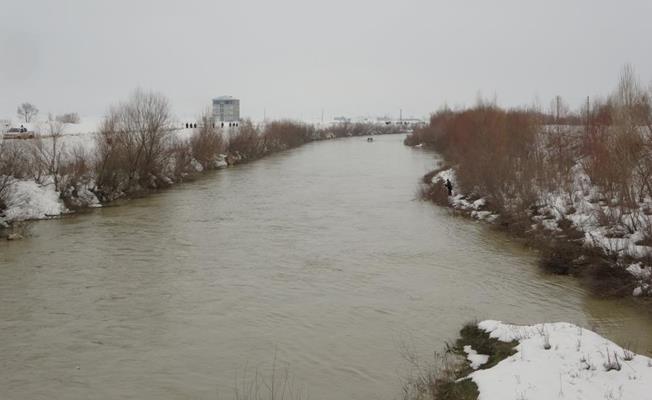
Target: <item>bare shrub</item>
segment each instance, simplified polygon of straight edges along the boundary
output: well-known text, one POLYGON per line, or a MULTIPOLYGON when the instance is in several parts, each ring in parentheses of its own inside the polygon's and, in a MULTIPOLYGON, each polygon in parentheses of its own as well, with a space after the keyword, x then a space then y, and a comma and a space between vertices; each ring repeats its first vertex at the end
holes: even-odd
POLYGON ((213 120, 210 112, 206 111, 200 118, 200 123, 193 133, 190 139, 190 144, 192 157, 200 163, 204 169, 214 168, 216 157, 225 150, 225 142, 220 129, 214 126, 213 120))
POLYGON ((606 372, 613 370, 620 371, 622 367, 622 365, 619 360, 618 354, 615 352, 612 353, 608 348, 606 352, 607 358, 607 359, 603 365, 605 369, 606 372))
POLYGON ((229 154, 234 156, 237 161, 258 158, 263 154, 264 146, 259 130, 254 126, 252 122, 248 120, 245 120, 240 122, 237 132, 229 138, 228 143, 227 150, 229 154))
POLYGON ((412 372, 403 380, 402 395, 403 400, 470 400, 477 399, 478 389, 471 379, 461 379, 466 371, 466 361, 464 357, 450 352, 443 353, 435 352, 432 361, 424 364, 413 354, 404 353, 404 357, 411 365, 412 372))
POLYGON ((652 196, 652 138, 642 132, 641 127, 647 126, 652 118, 652 111, 649 94, 642 90, 631 66, 625 66, 621 74, 618 87, 606 102, 595 106, 584 140, 584 151, 587 157, 583 164, 585 170, 593 182, 603 189, 608 196, 617 200, 621 208, 630 209, 637 207, 637 203, 643 200, 645 196, 652 196))
MULTIPOLYGON (((188 140, 174 140, 169 149, 171 162, 170 163, 174 177, 179 181, 191 173, 199 172, 195 166, 193 166, 193 150, 192 139, 188 140)), ((201 163, 199 169, 203 170, 202 164, 201 163)), ((201 162, 196 160, 195 162, 201 162)))
POLYGON ((7 196, 9 188, 14 179, 24 178, 30 172, 30 161, 29 152, 25 142, 19 141, 11 141, 7 140, 3 141, 0 138, 0 211, 6 207, 7 196))
POLYGON ((163 174, 167 167, 171 140, 172 121, 168 100, 159 94, 137 90, 128 101, 112 108, 100 127, 100 133, 97 140, 97 182, 104 192, 112 192, 126 190, 130 191, 142 188, 155 188, 162 184, 166 184, 166 178, 163 174))
POLYGON ((283 150, 300 146, 311 140, 312 134, 312 130, 306 124, 290 121, 276 121, 266 125, 262 133, 264 145, 267 152, 283 150))
POLYGON ((623 360, 627 361, 631 361, 635 358, 636 354, 631 350, 631 346, 630 345, 626 345, 623 349, 623 360))
POLYGON ((550 115, 553 117, 551 126, 547 126, 538 137, 544 150, 542 156, 549 167, 544 168, 540 171, 539 182, 543 187, 550 191, 557 191, 561 189, 569 194, 572 193, 572 188, 573 178, 572 169, 581 158, 580 149, 580 137, 579 132, 574 125, 569 125, 566 120, 570 114, 568 106, 559 95, 552 101, 550 115))
POLYGON ((92 168, 91 157, 87 149, 82 145, 76 145, 68 154, 68 161, 65 167, 66 171, 65 175, 69 175, 79 177, 87 175, 92 172, 92 168))
POLYGON ((272 364, 271 371, 267 374, 262 373, 257 367, 252 371, 245 368, 243 376, 236 378, 236 384, 234 390, 234 398, 237 400, 299 400, 307 397, 305 390, 301 385, 297 384, 291 375, 287 366, 281 369, 277 365, 277 360, 275 354, 272 364))
POLYGON ((61 170, 65 155, 65 146, 62 142, 63 129, 64 124, 54 119, 49 119, 45 125, 45 129, 32 140, 31 153, 34 164, 31 172, 34 180, 40 183, 44 183, 45 178, 52 178, 54 186, 57 191, 61 190, 61 170))
POLYGON ((418 188, 417 193, 418 198, 425 200, 431 201, 438 205, 445 206, 449 205, 449 198, 446 187, 445 187, 443 182, 438 182, 429 184, 421 183, 418 188))
POLYGON ((56 120, 62 123, 67 124, 77 124, 80 122, 80 118, 78 114, 79 113, 74 112, 72 113, 67 113, 56 116, 56 120))
POLYGON ((118 127, 118 119, 116 113, 111 113, 100 125, 99 133, 96 139, 95 169, 97 182, 100 196, 102 201, 109 201, 119 196, 123 190, 125 190, 129 180, 127 154, 119 140, 115 138, 118 127))
POLYGON ((69 186, 78 184, 91 178, 93 173, 93 165, 91 155, 87 149, 82 145, 78 145, 66 152, 64 161, 60 167, 60 185, 63 189, 69 186))
POLYGON ((575 273, 577 269, 576 260, 582 255, 583 251, 581 245, 565 240, 553 240, 553 241, 542 244, 542 250, 540 254, 539 265, 544 271, 554 274, 561 275, 567 275, 575 273))
POLYGON ((613 265, 605 260, 600 260, 596 259, 582 270, 582 276, 594 293, 599 296, 604 297, 609 297, 630 295, 635 287, 636 283, 634 277, 622 267, 617 265, 613 265))
POLYGON ((642 235, 642 239, 636 242, 637 245, 652 246, 652 219, 648 214, 643 218, 643 222, 641 228, 642 235))
POLYGON ((550 340, 550 334, 548 330, 546 328, 544 323, 538 330, 539 335, 543 338, 543 348, 546 350, 550 350, 552 346, 551 347, 550 340))
POLYGON ((410 363, 412 371, 404 381, 403 388, 403 399, 408 400, 434 399, 439 400, 474 400, 478 398, 479 394, 477 385, 467 376, 474 371, 466 356, 465 347, 469 346, 480 354, 488 355, 488 361, 478 367, 482 369, 492 368, 500 362, 516 353, 517 341, 503 342, 491 337, 488 333, 478 327, 476 323, 468 323, 460 331, 460 336, 453 345, 447 344, 447 349, 444 354, 435 352, 432 361, 424 363, 412 352, 406 349, 403 350, 403 356, 410 363))
POLYGON ((399 132, 402 129, 392 125, 381 125, 376 123, 364 122, 357 122, 353 123, 349 122, 341 122, 336 124, 317 130, 311 132, 311 135, 315 138, 321 139, 334 138, 387 134, 399 132))
POLYGON ((443 152, 447 146, 447 142, 444 138, 446 135, 445 131, 447 124, 455 114, 452 110, 445 106, 431 115, 429 124, 422 127, 416 127, 411 134, 407 135, 404 144, 411 146, 422 144, 435 148, 443 152))
POLYGON ((539 153, 537 142, 538 119, 535 112, 526 110, 504 110, 490 104, 480 104, 473 108, 455 112, 445 109, 432 115, 429 126, 417 130, 405 140, 409 143, 423 143, 436 149, 445 156, 446 160, 457 165, 458 183, 464 192, 472 192, 483 193, 496 211, 510 211, 513 215, 526 214, 526 210, 536 201, 536 192, 533 183, 543 168, 539 168, 543 160, 539 153))

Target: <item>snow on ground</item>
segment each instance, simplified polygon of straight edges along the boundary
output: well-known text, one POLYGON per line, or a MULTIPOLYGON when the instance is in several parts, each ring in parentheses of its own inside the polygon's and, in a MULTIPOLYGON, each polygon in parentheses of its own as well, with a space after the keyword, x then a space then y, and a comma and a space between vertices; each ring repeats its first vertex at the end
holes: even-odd
POLYGON ((459 193, 455 171, 452 167, 442 171, 433 176, 432 181, 433 184, 442 186, 442 190, 446 190, 443 184, 449 179, 453 186, 453 195, 449 197, 449 202, 452 207, 459 210, 470 212, 470 216, 475 219, 482 220, 486 220, 490 222, 497 218, 497 214, 482 209, 486 204, 486 200, 483 198, 479 198, 470 202, 465 194, 459 193))
POLYGON ((18 221, 34 219, 42 219, 59 215, 67 211, 60 198, 59 193, 54 190, 54 184, 41 185, 34 181, 18 180, 12 183, 9 189, 7 199, 7 208, 5 211, 5 219, 8 221, 18 221))
MULTIPOLYGON (((599 247, 608 253, 620 256, 628 256, 641 259, 652 254, 652 248, 644 243, 644 239, 649 236, 652 225, 652 218, 650 214, 652 199, 646 199, 635 208, 630 210, 625 210, 601 196, 599 188, 593 184, 579 162, 572 170, 573 176, 569 191, 548 192, 539 194, 540 202, 545 205, 540 211, 548 217, 539 216, 533 217, 550 231, 558 230, 558 222, 564 219, 570 220, 575 228, 583 232, 585 245, 599 247)), ((652 278, 651 267, 635 263, 636 267, 626 269, 639 281, 639 285, 634 291, 634 295, 652 295, 652 278), (648 271, 646 273, 634 273, 640 270, 648 271)))
MULTIPOLYGON (((573 179, 570 185, 570 190, 551 192, 542 191, 538 196, 541 207, 538 215, 532 216, 534 230, 538 224, 548 231, 555 232, 561 231, 558 223, 565 219, 571 221, 573 226, 585 234, 584 242, 586 246, 593 246, 601 248, 608 253, 643 259, 652 254, 652 247, 642 243, 652 230, 652 199, 647 199, 639 204, 639 208, 625 213, 601 197, 599 188, 592 184, 579 162, 572 170, 573 179)), ((452 168, 440 172, 432 177, 432 183, 443 186, 447 178, 453 183, 453 196, 449 196, 449 203, 453 208, 468 212, 473 219, 492 221, 496 219, 498 215, 484 209, 486 202, 483 197, 471 202, 468 196, 457 191, 458 186, 455 172, 452 168)), ((636 263, 638 267, 626 269, 640 282, 633 292, 634 296, 652 295, 652 267, 636 263), (637 268, 647 273, 633 273, 637 268)))
POLYGON ((479 327, 489 333, 491 337, 504 341, 518 340, 517 353, 511 356, 489 369, 475 371, 469 375, 478 386, 480 393, 479 400, 496 400, 517 399, 530 400, 575 399, 597 400, 602 399, 625 400, 652 400, 652 359, 632 352, 619 346, 595 333, 572 324, 563 322, 528 326, 517 326, 489 320, 478 323, 479 327))
POLYGON ((644 266, 641 262, 637 262, 629 265, 626 270, 635 277, 638 282, 638 286, 634 289, 632 294, 636 297, 646 295, 652 294, 652 268, 644 266))
POLYGON ((471 366, 474 370, 485 364, 488 360, 490 356, 486 355, 478 354, 476 350, 472 349, 471 345, 467 345, 463 347, 464 352, 467 354, 467 358, 471 366))

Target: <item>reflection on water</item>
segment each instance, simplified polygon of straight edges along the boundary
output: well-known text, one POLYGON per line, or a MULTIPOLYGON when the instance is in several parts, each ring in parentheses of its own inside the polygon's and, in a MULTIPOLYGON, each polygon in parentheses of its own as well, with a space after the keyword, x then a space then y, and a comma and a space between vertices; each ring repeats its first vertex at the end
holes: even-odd
POLYGON ((434 164, 433 154, 403 147, 400 135, 367 142, 363 137, 315 143, 247 165, 210 174, 199 180, 146 198, 75 217, 36 223, 30 240, 0 244, 0 397, 4 399, 45 398, 230 398, 237 378, 245 366, 267 369, 275 355, 307 389, 311 399, 389 399, 397 397, 404 363, 399 350, 406 343, 426 355, 454 336, 462 322, 488 317, 518 323, 565 320, 591 327, 641 351, 652 350, 652 321, 626 302, 591 300, 571 279, 538 275, 533 254, 477 223, 450 216, 445 210, 414 200, 417 178, 434 164))

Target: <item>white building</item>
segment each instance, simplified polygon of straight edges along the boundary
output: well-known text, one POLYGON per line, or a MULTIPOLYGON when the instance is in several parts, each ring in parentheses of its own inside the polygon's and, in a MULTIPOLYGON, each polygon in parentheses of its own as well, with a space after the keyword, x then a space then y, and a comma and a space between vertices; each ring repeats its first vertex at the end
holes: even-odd
POLYGON ((240 100, 231 96, 220 96, 212 100, 213 110, 213 117, 216 122, 238 122, 240 119, 240 100))
POLYGON ((7 119, 0 119, 0 133, 6 133, 11 127, 11 120, 7 119))

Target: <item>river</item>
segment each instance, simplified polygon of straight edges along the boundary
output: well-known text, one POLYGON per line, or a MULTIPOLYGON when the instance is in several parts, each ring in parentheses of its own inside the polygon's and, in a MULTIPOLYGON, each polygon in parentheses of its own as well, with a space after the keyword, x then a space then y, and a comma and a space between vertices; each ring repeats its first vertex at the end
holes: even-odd
POLYGON ((592 328, 616 341, 648 354, 652 348, 652 320, 627 301, 607 301, 591 298, 571 278, 542 275, 537 271, 535 254, 480 223, 449 215, 446 210, 415 200, 417 179, 435 165, 434 153, 402 146, 403 135, 392 135, 368 143, 363 137, 313 143, 242 166, 215 172, 151 196, 76 216, 35 223, 27 240, 0 243, 0 399, 77 399, 100 398, 168 399, 229 399, 254 370, 268 376, 274 359, 277 370, 289 371, 297 390, 307 393, 310 399, 397 399, 407 364, 401 355, 406 347, 426 358, 454 336, 464 322, 488 318, 520 323, 564 320, 592 328))

